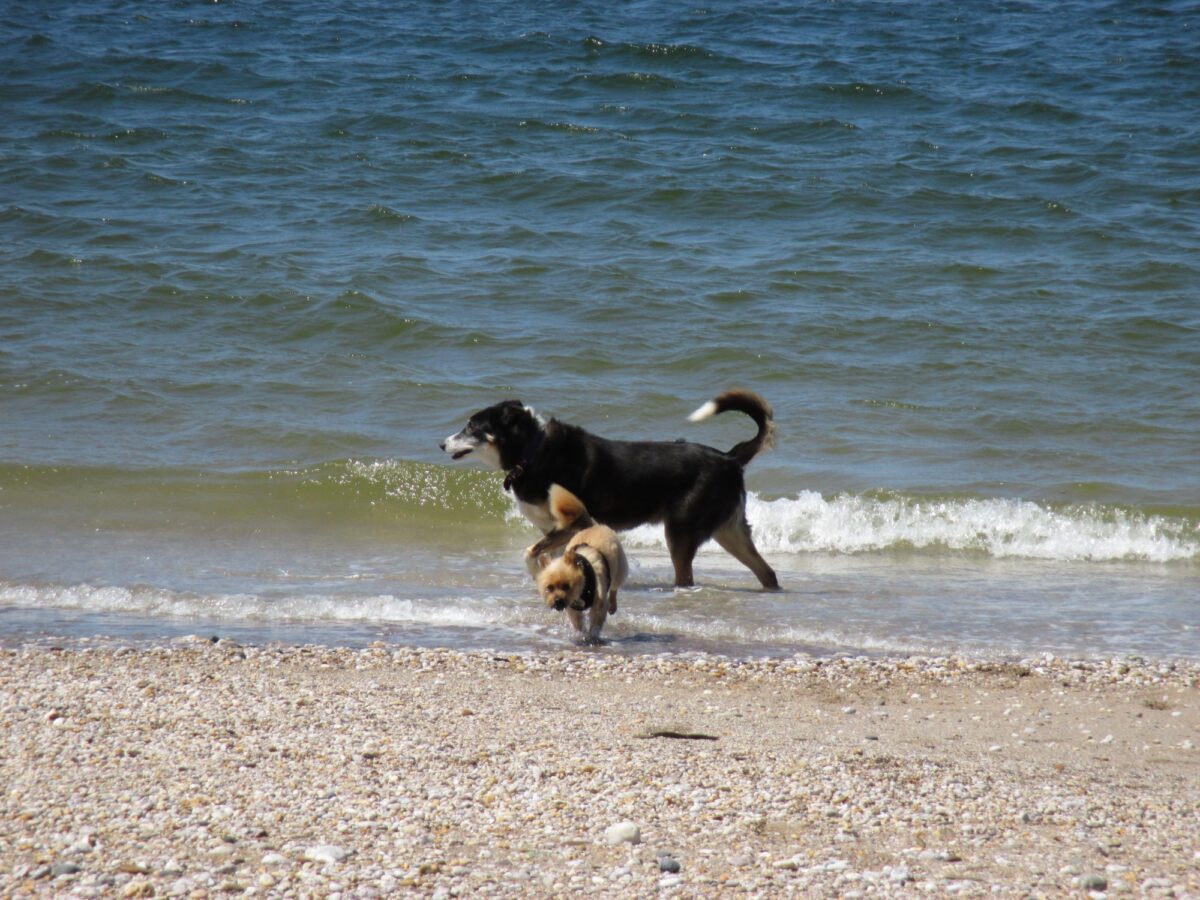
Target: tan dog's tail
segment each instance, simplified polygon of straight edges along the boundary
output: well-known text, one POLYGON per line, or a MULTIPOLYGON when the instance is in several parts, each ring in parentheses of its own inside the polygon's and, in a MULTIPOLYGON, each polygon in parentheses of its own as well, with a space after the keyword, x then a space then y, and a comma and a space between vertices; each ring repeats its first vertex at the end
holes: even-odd
POLYGON ((757 454, 771 447, 774 441, 775 426, 771 407, 758 393, 744 389, 734 389, 725 392, 703 405, 689 416, 689 421, 697 422, 726 411, 741 412, 751 417, 759 428, 755 437, 737 444, 727 452, 744 468, 757 454))
POLYGON ((550 511, 559 530, 580 530, 594 524, 583 502, 567 489, 557 484, 552 484, 549 490, 549 503, 550 511))

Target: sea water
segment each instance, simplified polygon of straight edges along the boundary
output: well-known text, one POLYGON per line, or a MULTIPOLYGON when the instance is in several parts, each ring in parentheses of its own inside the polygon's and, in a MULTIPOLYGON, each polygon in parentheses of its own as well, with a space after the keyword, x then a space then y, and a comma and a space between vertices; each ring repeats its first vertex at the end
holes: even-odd
POLYGON ((686 415, 726 387, 754 387, 774 405, 780 442, 748 467, 750 523, 784 590, 763 594, 748 571, 711 545, 697 558, 698 587, 675 591, 660 528, 625 534, 633 571, 603 652, 1071 654, 1200 659, 1200 9, 1186 3, 557 4, 549 8, 489 4, 11 3, 0 16, 0 642, 94 634, 155 641, 187 633, 356 644, 375 640, 516 650, 570 646, 567 625, 537 602, 520 553, 536 536, 492 472, 447 459, 436 446, 475 410, 508 397, 611 438, 697 440, 727 449, 754 429, 737 413, 692 425, 686 415))

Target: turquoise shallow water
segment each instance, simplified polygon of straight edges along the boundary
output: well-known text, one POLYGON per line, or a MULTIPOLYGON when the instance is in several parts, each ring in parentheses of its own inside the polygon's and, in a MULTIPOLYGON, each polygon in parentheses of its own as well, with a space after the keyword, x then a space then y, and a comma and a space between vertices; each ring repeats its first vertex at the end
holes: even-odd
POLYGON ((686 414, 725 386, 751 385, 774 403, 782 442, 750 467, 753 525, 789 590, 767 598, 716 552, 702 557, 699 592, 673 594, 660 539, 649 531, 629 535, 636 584, 612 631, 617 650, 1139 653, 1200 659, 1200 179, 1200 12, 1188 4, 835 4, 814 8, 572 3, 536 11, 452 2, 419 9, 371 3, 305 8, 271 4, 13 3, 0 20, 0 284, 0 634, 286 629, 317 639, 560 646, 565 633, 536 607, 518 560, 531 537, 491 475, 450 466, 435 446, 473 410, 510 395, 611 437, 689 437, 728 447, 747 433, 744 420, 687 425, 686 414))

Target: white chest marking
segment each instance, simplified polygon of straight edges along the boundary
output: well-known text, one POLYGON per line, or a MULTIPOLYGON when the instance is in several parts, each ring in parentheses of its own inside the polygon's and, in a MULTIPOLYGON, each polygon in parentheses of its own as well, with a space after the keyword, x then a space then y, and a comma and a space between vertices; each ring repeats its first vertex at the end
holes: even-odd
POLYGON ((475 451, 475 455, 483 461, 490 467, 499 471, 503 471, 503 467, 499 451, 493 443, 489 442, 483 444, 475 451))
POLYGON ((548 500, 538 505, 522 501, 518 501, 518 507, 523 515, 544 533, 548 533, 555 528, 555 522, 550 512, 548 500))

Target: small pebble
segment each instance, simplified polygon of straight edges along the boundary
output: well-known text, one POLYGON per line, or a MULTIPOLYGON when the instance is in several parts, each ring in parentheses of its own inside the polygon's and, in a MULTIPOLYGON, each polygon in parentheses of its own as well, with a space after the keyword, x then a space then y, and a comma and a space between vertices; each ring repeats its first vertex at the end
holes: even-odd
POLYGON ((340 863, 350 855, 349 851, 334 845, 323 844, 307 848, 303 853, 306 860, 328 864, 340 863))
POLYGON ((640 828, 634 823, 626 821, 609 826, 604 833, 605 842, 611 845, 617 845, 623 843, 638 844, 641 840, 640 828))

